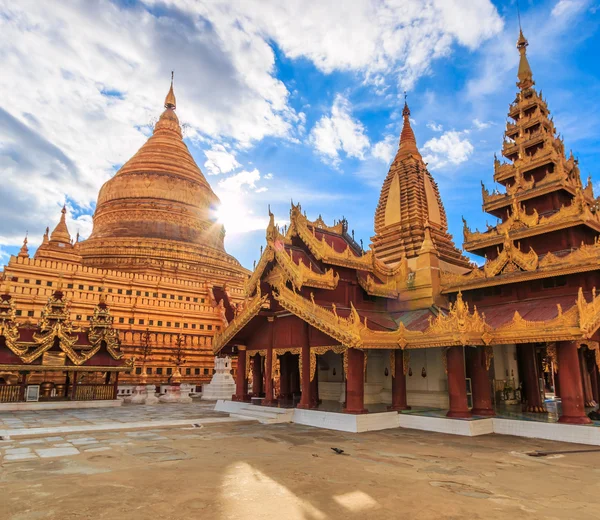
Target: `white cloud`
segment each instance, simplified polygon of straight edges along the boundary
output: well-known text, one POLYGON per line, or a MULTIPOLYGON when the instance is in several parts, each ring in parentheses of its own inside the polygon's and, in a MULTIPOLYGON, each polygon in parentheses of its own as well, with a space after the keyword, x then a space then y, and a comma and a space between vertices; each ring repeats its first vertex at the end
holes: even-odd
POLYGON ((553 17, 559 18, 563 17, 567 17, 572 15, 583 9, 589 3, 585 0, 559 0, 553 8, 551 13, 553 17))
POLYGON ((365 133, 365 128, 361 122, 352 117, 350 101, 338 93, 334 101, 330 116, 323 116, 312 129, 308 140, 324 158, 333 165, 339 164, 340 158, 339 152, 343 151, 347 156, 362 159, 370 144, 369 140, 365 133))
POLYGON ((235 154, 231 153, 221 144, 215 144, 211 150, 205 150, 204 153, 208 159, 204 164, 208 174, 213 175, 228 173, 239 167, 240 163, 236 159, 235 154))
POLYGON ((384 140, 378 142, 373 145, 371 153, 375 158, 379 159, 388 164, 391 162, 398 148, 398 140, 397 136, 391 135, 387 135, 384 140))
POLYGON ((474 147, 465 136, 465 132, 453 131, 445 131, 439 138, 432 138, 423 145, 422 150, 425 162, 427 162, 430 169, 439 169, 449 164, 453 165, 457 165, 467 161, 469 157, 474 151, 474 147))
POLYGON ((246 187, 253 190, 257 189, 256 183, 261 179, 260 171, 256 168, 251 171, 244 170, 220 181, 217 186, 223 190, 233 192, 238 192, 242 190, 242 188, 246 187))
POLYGON ((483 122, 476 118, 471 121, 476 128, 476 129, 481 130, 486 129, 490 127, 492 123, 490 122, 483 122))
MULTIPOLYGON (((226 139, 245 149, 268 136, 295 141, 304 134, 305 115, 290 107, 288 87, 277 77, 274 44, 290 59, 307 58, 322 72, 351 71, 364 75, 380 93, 386 91, 385 79, 408 88, 422 75, 428 72, 432 60, 449 54, 454 41, 471 49, 500 30, 503 22, 489 0, 473 0, 467 3, 456 0, 395 0, 338 2, 333 0, 272 2, 249 0, 243 2, 180 0, 146 0, 122 4, 108 0, 57 2, 0 2, 0 97, 5 111, 0 110, 0 166, 3 178, 0 196, 5 203, 0 208, 0 237, 5 243, 19 245, 27 228, 32 239, 57 222, 57 209, 67 198, 76 207, 91 213, 100 186, 140 147, 148 136, 149 124, 160 115, 171 69, 175 69, 175 86, 180 120, 186 124, 186 136, 196 143, 226 139)), ((369 144, 364 132, 350 126, 333 129, 346 155, 361 157, 369 144)), ((211 152, 225 152, 214 146, 207 154, 207 172, 226 174, 240 166, 234 156, 210 156, 211 152)), ((325 156, 337 146, 330 141, 325 156)))
POLYGON ((443 130, 443 125, 439 124, 437 124, 434 122, 429 122, 426 126, 432 130, 436 132, 442 132, 443 130))

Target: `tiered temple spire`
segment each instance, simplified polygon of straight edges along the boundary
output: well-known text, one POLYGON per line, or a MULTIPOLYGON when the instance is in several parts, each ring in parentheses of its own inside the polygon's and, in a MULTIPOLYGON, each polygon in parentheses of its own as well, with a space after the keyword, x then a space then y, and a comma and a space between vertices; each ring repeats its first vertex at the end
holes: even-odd
POLYGON ((567 159, 563 140, 557 133, 546 102, 536 89, 526 52, 527 40, 520 30, 517 46, 520 56, 517 85, 520 90, 509 108, 509 119, 504 136, 502 155, 509 161, 503 163, 495 157, 494 164, 494 180, 505 187, 505 192, 495 191, 490 193, 483 185, 483 210, 502 220, 497 226, 489 226, 486 232, 472 232, 465 224, 464 235, 464 249, 492 260, 498 255, 498 248, 504 241, 504 230, 509 230, 511 240, 523 239, 522 250, 527 251, 531 246, 539 254, 547 253, 549 247, 557 246, 561 249, 578 248, 582 243, 591 244, 595 233, 591 229, 600 230, 600 220, 589 210, 594 201, 591 182, 585 188, 581 181, 578 164, 572 153, 567 159), (555 230, 573 228, 548 242, 546 234, 555 230))
POLYGON ((401 132, 398 150, 384 182, 375 215, 375 236, 371 238, 375 256, 387 265, 395 265, 404 258, 410 259, 418 256, 426 236, 425 229, 429 226, 432 243, 438 251, 440 260, 455 267, 468 268, 469 262, 455 246, 448 231, 446 216, 437 185, 428 170, 418 149, 414 132, 410 120, 410 110, 405 99, 403 111, 403 127, 401 132))

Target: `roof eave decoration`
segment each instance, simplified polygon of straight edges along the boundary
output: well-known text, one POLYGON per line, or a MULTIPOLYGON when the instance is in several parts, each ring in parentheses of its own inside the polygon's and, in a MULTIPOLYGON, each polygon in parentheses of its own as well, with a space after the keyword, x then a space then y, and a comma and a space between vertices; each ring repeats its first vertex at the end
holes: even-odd
POLYGON ((512 211, 506 220, 494 227, 490 226, 487 232, 472 231, 463 218, 464 247, 468 250, 495 244, 501 236, 507 232, 511 235, 520 233, 526 230, 532 230, 538 233, 546 232, 554 228, 559 228, 569 223, 576 224, 580 222, 600 228, 600 214, 592 212, 585 198, 583 190, 578 188, 571 204, 567 206, 561 206, 560 210, 551 215, 540 217, 535 210, 532 215, 527 214, 523 206, 513 199, 512 211))
MULTIPOLYGON (((550 252, 543 256, 534 269, 534 255, 530 252, 525 254, 513 248, 512 255, 516 253, 524 258, 520 264, 530 268, 522 271, 503 268, 497 270, 491 266, 497 266, 498 258, 492 261, 487 260, 483 268, 473 270, 467 274, 458 274, 450 272, 442 271, 441 276, 442 292, 451 292, 461 289, 471 289, 504 283, 509 279, 513 281, 525 281, 553 276, 558 276, 597 269, 600 258, 600 242, 597 238, 593 244, 583 244, 577 249, 564 256, 558 256, 550 252)), ((503 251, 500 255, 506 256, 503 251)))
POLYGON ((592 300, 588 303, 583 293, 582 287, 580 287, 576 304, 579 314, 579 326, 584 338, 588 339, 597 331, 600 326, 600 295, 596 295, 596 289, 592 289, 592 300))
POLYGON ((110 308, 106 304, 104 298, 101 298, 100 304, 95 307, 88 333, 88 339, 94 348, 99 348, 104 340, 107 350, 113 359, 117 360, 122 358, 123 354, 120 350, 120 342, 117 330, 113 328, 113 318, 110 312, 110 308))
POLYGON ((259 313, 262 308, 270 305, 268 294, 262 296, 260 290, 260 286, 257 285, 255 297, 247 298, 243 303, 241 307, 236 309, 236 314, 234 318, 222 332, 217 332, 214 336, 212 344, 215 355, 240 331, 259 313))

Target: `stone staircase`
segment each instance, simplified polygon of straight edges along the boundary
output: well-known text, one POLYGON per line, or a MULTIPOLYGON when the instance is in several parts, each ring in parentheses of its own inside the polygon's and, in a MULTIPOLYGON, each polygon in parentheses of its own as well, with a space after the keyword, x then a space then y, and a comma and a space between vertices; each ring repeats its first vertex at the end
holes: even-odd
POLYGON ((263 424, 287 423, 291 423, 293 418, 294 409, 290 409, 251 405, 251 404, 226 401, 218 401, 215 410, 229 413, 231 418, 237 418, 245 420, 255 420, 263 424))

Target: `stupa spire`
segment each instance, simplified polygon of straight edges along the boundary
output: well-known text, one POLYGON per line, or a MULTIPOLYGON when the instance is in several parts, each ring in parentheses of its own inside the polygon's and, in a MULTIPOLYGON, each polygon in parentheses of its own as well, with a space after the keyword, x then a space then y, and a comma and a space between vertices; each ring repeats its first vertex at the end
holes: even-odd
POLYGON ((23 244, 18 254, 18 257, 22 257, 26 258, 29 257, 28 246, 27 247, 28 239, 28 232, 26 232, 26 235, 24 239, 23 244))
POLYGON ((66 223, 66 205, 63 205, 61 212, 61 217, 59 222, 55 228, 50 236, 50 242, 55 242, 67 244, 71 245, 71 237, 68 230, 66 223))
POLYGON ((534 85, 533 77, 526 53, 526 49, 528 45, 528 41, 523 34, 522 29, 520 29, 519 37, 516 45, 520 55, 520 61, 517 75, 519 80, 516 85, 522 90, 528 89, 534 85))
POLYGON ((405 91, 405 104, 402 113, 404 121, 400 137, 399 148, 397 156, 398 160, 404 158, 410 155, 415 155, 421 158, 421 156, 418 150, 415 136, 410 123, 410 115, 411 113, 407 103, 407 95, 405 91))
POLYGON ((171 76, 171 81, 170 88, 167 95, 165 99, 164 107, 167 108, 176 109, 176 99, 174 94, 173 87, 174 71, 172 71, 171 76))

